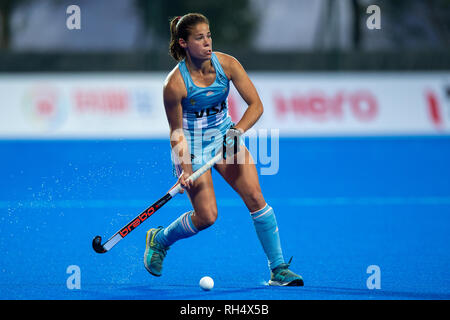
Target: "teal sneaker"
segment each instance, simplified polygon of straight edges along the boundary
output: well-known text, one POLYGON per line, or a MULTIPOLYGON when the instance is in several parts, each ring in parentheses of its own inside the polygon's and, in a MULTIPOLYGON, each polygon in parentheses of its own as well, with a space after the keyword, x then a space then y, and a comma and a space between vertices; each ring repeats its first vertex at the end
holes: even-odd
POLYGON ((146 249, 144 255, 144 264, 147 271, 151 274, 158 277, 162 275, 162 267, 163 261, 167 253, 169 247, 165 247, 160 244, 154 239, 157 233, 161 231, 164 227, 159 227, 157 228, 153 228, 148 231, 146 237, 146 249))
POLYGON ((292 260, 292 257, 288 263, 284 263, 271 270, 271 278, 268 284, 272 286, 303 286, 304 284, 303 280, 301 276, 296 274, 288 269, 292 260))

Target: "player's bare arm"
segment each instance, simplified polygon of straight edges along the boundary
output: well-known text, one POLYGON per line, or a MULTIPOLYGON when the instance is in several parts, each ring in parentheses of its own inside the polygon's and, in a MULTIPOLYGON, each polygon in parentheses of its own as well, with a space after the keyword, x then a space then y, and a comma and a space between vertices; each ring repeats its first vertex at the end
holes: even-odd
POLYGON ((247 103, 248 107, 240 120, 236 123, 235 127, 245 132, 249 129, 256 123, 263 113, 263 105, 255 87, 241 63, 235 58, 227 54, 216 52, 218 58, 222 65, 227 76, 233 83, 238 92, 245 102, 247 103))
POLYGON ((163 90, 163 100, 166 114, 170 129, 170 140, 172 148, 174 151, 175 156, 177 156, 184 173, 180 177, 179 181, 181 185, 189 189, 192 184, 189 180, 185 181, 192 173, 192 166, 190 160, 190 153, 188 144, 183 132, 182 119, 182 107, 181 102, 186 93, 182 79, 177 68, 170 73, 165 82, 163 90))

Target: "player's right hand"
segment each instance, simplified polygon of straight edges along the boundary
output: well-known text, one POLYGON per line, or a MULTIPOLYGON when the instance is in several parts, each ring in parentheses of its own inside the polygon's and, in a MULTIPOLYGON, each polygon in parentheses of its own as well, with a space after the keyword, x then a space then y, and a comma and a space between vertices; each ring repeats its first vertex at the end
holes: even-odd
POLYGON ((180 183, 182 187, 180 190, 180 193, 183 194, 185 189, 188 190, 192 187, 193 183, 191 180, 188 180, 188 176, 189 178, 192 174, 192 172, 183 171, 180 176, 178 180, 178 183, 180 183))

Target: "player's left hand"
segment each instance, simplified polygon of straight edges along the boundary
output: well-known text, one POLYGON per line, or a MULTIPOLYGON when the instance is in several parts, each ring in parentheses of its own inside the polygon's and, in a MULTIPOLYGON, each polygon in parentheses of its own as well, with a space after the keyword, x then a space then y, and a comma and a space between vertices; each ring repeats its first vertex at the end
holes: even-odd
POLYGON ((240 148, 240 137, 243 133, 243 130, 232 126, 226 133, 223 138, 223 158, 226 159, 227 157, 236 155, 239 152, 240 148))

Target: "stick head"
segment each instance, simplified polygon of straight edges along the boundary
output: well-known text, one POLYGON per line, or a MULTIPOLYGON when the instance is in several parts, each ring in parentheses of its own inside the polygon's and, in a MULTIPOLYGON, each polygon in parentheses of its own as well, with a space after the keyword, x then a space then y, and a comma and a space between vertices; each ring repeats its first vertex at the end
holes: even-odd
POLYGON ((106 251, 101 243, 102 239, 101 236, 97 236, 93 239, 92 244, 92 246, 94 250, 98 253, 105 253, 106 251))

